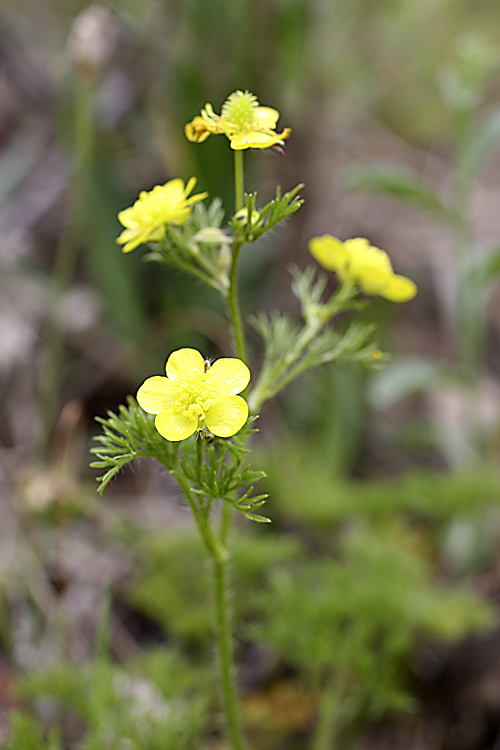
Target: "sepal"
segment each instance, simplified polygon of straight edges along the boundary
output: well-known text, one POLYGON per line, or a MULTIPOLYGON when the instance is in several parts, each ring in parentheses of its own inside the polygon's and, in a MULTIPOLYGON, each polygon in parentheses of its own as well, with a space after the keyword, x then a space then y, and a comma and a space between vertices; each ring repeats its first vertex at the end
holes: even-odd
POLYGON ((224 215, 221 200, 216 197, 208 208, 202 203, 196 204, 188 220, 181 227, 168 226, 164 239, 155 243, 149 243, 150 251, 143 257, 147 261, 153 261, 172 266, 192 275, 204 283, 214 288, 225 296, 229 285, 227 270, 228 245, 233 241, 220 228, 224 215))
POLYGON ((266 232, 295 212, 303 205, 304 200, 296 194, 305 186, 301 183, 284 195, 281 194, 281 187, 277 186, 275 199, 271 201, 260 210, 256 208, 257 193, 245 194, 246 217, 236 214, 230 224, 238 235, 243 235, 243 242, 254 242, 266 232))

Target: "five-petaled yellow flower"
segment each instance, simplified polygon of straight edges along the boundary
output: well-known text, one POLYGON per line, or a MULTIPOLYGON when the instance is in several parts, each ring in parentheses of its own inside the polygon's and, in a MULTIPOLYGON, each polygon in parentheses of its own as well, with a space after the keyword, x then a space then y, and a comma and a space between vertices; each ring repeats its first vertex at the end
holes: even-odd
POLYGON ((165 236, 167 224, 181 225, 188 219, 193 204, 204 199, 209 193, 202 193, 187 197, 194 187, 197 178, 192 177, 185 187, 182 179, 178 178, 171 180, 164 185, 155 186, 150 192, 142 191, 134 205, 118 213, 118 218, 125 228, 115 242, 124 245, 123 252, 130 252, 142 243, 152 241, 160 241, 165 236))
POLYGON ((237 395, 246 388, 250 379, 250 373, 247 367, 241 360, 234 358, 220 358, 210 365, 197 350, 184 348, 173 352, 168 359, 166 365, 167 377, 155 376, 147 379, 137 392, 137 401, 147 413, 156 414, 155 425, 159 433, 169 441, 178 441, 186 439, 197 430, 201 430, 206 426, 214 435, 226 438, 235 434, 243 427, 248 417, 248 406, 244 399, 237 395))
POLYGON ((417 293, 417 286, 411 279, 394 273, 390 259, 386 252, 371 245, 367 239, 363 238, 348 239, 344 242, 330 235, 325 235, 313 238, 309 241, 309 249, 314 258, 325 268, 336 272, 342 283, 358 285, 366 295, 379 295, 393 302, 405 302, 411 300, 417 293))
POLYGON ((282 144, 291 134, 291 128, 285 128, 281 134, 276 133, 276 127, 280 112, 269 107, 260 106, 256 97, 249 92, 236 91, 231 94, 223 105, 220 116, 215 114, 212 105, 208 103, 198 116, 185 126, 185 133, 188 140, 199 143, 207 139, 209 135, 222 134, 226 135, 230 142, 231 148, 235 150, 241 150, 251 148, 258 148, 263 149, 282 144))

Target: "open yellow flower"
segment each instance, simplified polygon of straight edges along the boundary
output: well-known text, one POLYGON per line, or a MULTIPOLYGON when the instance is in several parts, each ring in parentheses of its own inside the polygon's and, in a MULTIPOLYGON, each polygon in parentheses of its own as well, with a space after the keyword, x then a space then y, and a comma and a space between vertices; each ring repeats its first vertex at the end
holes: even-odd
POLYGON ((125 228, 115 242, 124 245, 123 252, 130 252, 142 243, 150 241, 160 241, 165 236, 167 224, 181 225, 188 219, 193 204, 206 198, 208 193, 202 193, 187 197, 194 187, 197 178, 192 177, 185 187, 182 179, 178 178, 171 180, 165 184, 156 186, 149 192, 142 191, 134 205, 118 213, 118 219, 125 228))
POLYGON ((285 140, 291 135, 291 128, 285 128, 281 134, 276 133, 276 127, 280 112, 272 108, 260 106, 256 97, 249 92, 236 91, 231 94, 223 105, 220 116, 216 115, 211 104, 206 104, 205 108, 201 110, 201 115, 197 116, 185 126, 185 133, 188 140, 195 142, 202 142, 212 134, 224 134, 228 137, 232 149, 239 150, 250 148, 267 148, 278 145, 283 145, 285 140))
POLYGON ((243 398, 237 395, 246 388, 250 379, 250 373, 247 367, 241 360, 234 358, 220 358, 210 365, 197 350, 185 348, 173 352, 168 359, 166 365, 167 377, 155 376, 147 379, 137 392, 137 402, 148 413, 156 415, 155 424, 157 430, 166 440, 179 441, 188 438, 197 430, 201 430, 206 426, 214 435, 226 438, 235 434, 243 427, 248 417, 248 406, 243 398))
POLYGON ((378 295, 393 302, 405 302, 411 300, 417 293, 417 286, 412 280, 404 276, 395 274, 389 257, 385 251, 371 245, 367 239, 363 238, 348 239, 344 242, 330 235, 324 235, 320 237, 312 238, 309 243, 309 249, 314 258, 325 268, 336 272, 342 282, 357 285, 366 295, 378 295))

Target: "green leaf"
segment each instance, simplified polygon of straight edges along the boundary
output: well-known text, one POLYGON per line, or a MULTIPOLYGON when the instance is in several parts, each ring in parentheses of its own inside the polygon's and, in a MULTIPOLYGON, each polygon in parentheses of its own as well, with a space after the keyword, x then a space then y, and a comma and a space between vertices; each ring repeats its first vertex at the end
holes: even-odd
POLYGON ((118 200, 104 183, 96 179, 89 193, 89 216, 91 220, 87 221, 85 240, 85 253, 83 259, 88 273, 101 293, 105 309, 106 320, 110 321, 119 332, 134 340, 146 326, 147 318, 143 299, 141 299, 138 273, 140 266, 138 259, 130 256, 125 259, 121 250, 117 247, 115 240, 119 226, 115 218, 118 200))
POLYGON ((467 270, 467 274, 471 277, 471 280, 483 284, 493 281, 500 275, 500 248, 496 246, 486 257, 474 258, 470 264, 470 266, 467 270))
POLYGON ((470 146, 463 156, 461 167, 466 173, 471 178, 477 175, 484 167, 500 144, 500 108, 494 108, 479 124, 474 135, 470 146))
POLYGON ((442 385, 450 380, 451 375, 441 363, 416 357, 408 357, 392 361, 383 372, 373 378, 369 390, 369 402, 377 409, 387 409, 399 401, 413 394, 427 391, 442 385))
POLYGON ((419 208, 431 213, 440 220, 448 223, 453 221, 453 217, 432 186, 422 180, 419 175, 409 170, 390 165, 374 165, 358 166, 347 169, 345 181, 348 190, 364 190, 384 194, 410 203, 419 208))
POLYGON ((247 520, 250 520, 259 523, 270 523, 272 522, 270 518, 263 516, 255 514, 249 514, 251 513, 247 514, 243 514, 247 520))
POLYGON ((210 437, 204 433, 178 443, 165 440, 156 429, 153 415, 146 414, 133 398, 129 397, 127 407, 121 406, 118 414, 109 412, 107 419, 97 418, 103 429, 102 433, 94 438, 98 445, 90 450, 99 459, 90 465, 94 468, 108 470, 96 479, 99 483, 98 492, 102 493, 113 477, 130 462, 136 458, 149 456, 157 460, 182 484, 182 476, 187 480, 188 500, 195 499, 195 509, 207 515, 214 501, 230 502, 248 518, 253 521, 253 509, 261 506, 266 495, 251 496, 254 484, 265 476, 264 472, 252 469, 244 460, 249 452, 245 445, 249 436, 258 430, 252 427, 258 415, 251 416, 238 434, 228 439, 210 437), (200 458, 197 441, 203 441, 203 459, 200 458))
POLYGON ((102 493, 113 477, 131 461, 138 457, 150 456, 156 459, 170 471, 173 467, 177 451, 176 444, 165 440, 157 431, 154 424, 154 416, 144 413, 133 397, 128 397, 127 406, 120 406, 118 415, 108 411, 108 419, 97 417, 96 421, 102 425, 103 432, 93 439, 99 444, 89 451, 99 459, 91 463, 91 467, 99 469, 108 468, 107 472, 96 478, 99 483, 98 492, 102 493))

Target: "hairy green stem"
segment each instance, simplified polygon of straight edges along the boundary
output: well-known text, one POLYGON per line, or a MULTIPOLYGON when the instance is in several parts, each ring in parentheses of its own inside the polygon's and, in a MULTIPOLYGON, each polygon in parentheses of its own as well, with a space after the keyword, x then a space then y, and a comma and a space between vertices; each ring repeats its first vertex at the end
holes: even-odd
POLYGON ((233 506, 228 502, 223 502, 220 523, 220 532, 219 536, 220 540, 225 547, 227 538, 230 528, 232 518, 233 514, 233 506))
POLYGON ((229 275, 229 287, 226 299, 227 303, 232 327, 236 351, 237 355, 242 361, 247 362, 247 356, 245 338, 239 300, 237 280, 237 271, 239 256, 243 242, 239 239, 235 238, 233 245, 231 264, 229 275))
POLYGON ((208 521, 201 512, 193 496, 192 489, 189 482, 184 476, 179 467, 170 471, 177 481, 191 508, 193 515, 195 521, 207 553, 215 564, 224 564, 227 559, 227 552, 224 546, 222 546, 214 535, 208 521))
POLYGON ((235 150, 234 155, 234 166, 235 188, 235 213, 243 208, 244 208, 244 176, 243 155, 243 151, 239 150, 235 150))
POLYGON ((219 672, 226 724, 231 750, 243 750, 245 745, 240 724, 237 702, 234 668, 233 652, 231 640, 231 631, 228 602, 227 569, 227 563, 221 563, 213 560, 215 607, 215 626, 217 641, 219 672))
MULTIPOLYGON (((189 503, 204 545, 212 564, 214 579, 214 619, 220 682, 227 732, 232 750, 244 750, 245 746, 239 720, 234 672, 234 661, 232 648, 227 581, 227 571, 228 555, 225 544, 229 530, 232 514, 232 507, 227 503, 223 504, 219 540, 214 534, 210 525, 210 520, 201 511, 192 491, 191 485, 183 473, 178 461, 177 466, 172 472, 189 503)), ((197 457, 199 465, 203 460, 203 442, 199 440, 197 446, 197 457)))
MULTIPOLYGON (((243 245, 243 240, 236 234, 233 244, 231 263, 229 273, 229 286, 226 297, 228 308, 234 339, 235 347, 237 355, 242 361, 247 362, 247 358, 245 338, 238 293, 237 276, 238 264, 240 252, 243 245)), ((234 154, 235 190, 235 206, 236 212, 244 207, 244 181, 243 152, 236 150, 234 154)))

